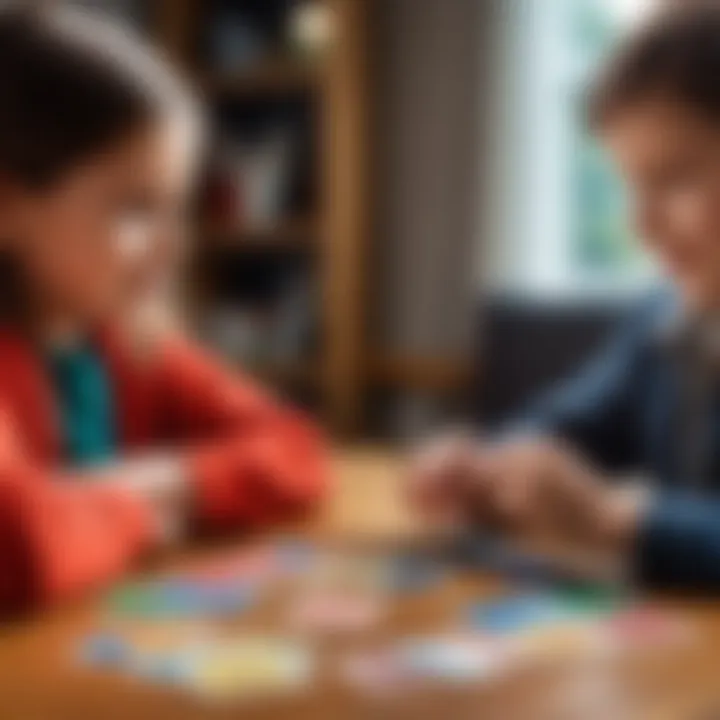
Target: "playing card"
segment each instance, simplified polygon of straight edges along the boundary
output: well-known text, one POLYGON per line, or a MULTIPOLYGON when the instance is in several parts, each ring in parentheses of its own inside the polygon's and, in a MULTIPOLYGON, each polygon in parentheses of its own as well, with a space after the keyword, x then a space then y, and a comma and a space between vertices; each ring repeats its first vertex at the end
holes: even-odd
POLYGON ((193 616, 234 614, 246 610, 256 601, 257 589, 245 585, 224 581, 216 581, 180 576, 142 583, 128 585, 113 593, 108 600, 107 607, 111 614, 129 617, 159 620, 193 616))
POLYGON ((570 585, 553 589, 552 595, 563 604, 571 611, 580 614, 595 614, 602 615, 614 612, 621 606, 631 601, 627 593, 615 588, 596 585, 570 585))
POLYGON ((126 667, 130 660, 133 650, 127 639, 118 634, 110 632, 98 632, 83 639, 80 645, 78 656, 82 664, 100 668, 111 668, 116 669, 126 667))
POLYGON ((171 670, 170 666, 179 655, 187 653, 189 649, 205 645, 214 638, 212 629, 203 625, 185 625, 180 627, 163 624, 153 625, 124 623, 100 630, 82 639, 79 646, 78 657, 83 664, 100 669, 113 669, 135 675, 157 679, 168 679, 178 673, 176 668, 171 670))
POLYGON ((692 640, 692 632, 690 626, 675 615, 649 606, 638 606, 615 614, 608 618, 603 625, 603 629, 618 649, 623 650, 657 649, 661 647, 676 646, 692 640))
POLYGON ((471 627, 493 634, 517 633, 536 626, 554 624, 571 617, 575 614, 568 608, 549 595, 543 594, 511 595, 510 596, 485 602, 476 603, 470 609, 468 614, 471 627))
POLYGON ((606 656, 613 651, 612 645, 598 623, 577 621, 529 629, 515 637, 508 643, 508 651, 515 662, 534 664, 541 664, 549 662, 573 661, 606 656))
POLYGON ((195 652, 186 671, 185 686, 205 699, 222 701, 297 690, 309 682, 314 671, 314 658, 309 649, 299 644, 272 638, 247 638, 209 645, 201 651, 195 652))
POLYGON ((495 677, 507 667, 510 657, 505 651, 502 644, 485 638, 468 638, 449 636, 430 636, 403 640, 373 650, 354 654, 345 658, 340 667, 343 678, 350 685, 359 690, 375 694, 386 694, 414 689, 423 686, 429 681, 448 683, 477 682, 495 677))
POLYGON ((156 612, 158 603, 154 584, 138 583, 130 583, 112 591, 106 601, 106 608, 110 614, 119 616, 138 617, 153 616, 156 612))
POLYGON ((151 650, 137 650, 134 654, 128 668, 128 672, 138 678, 156 683, 180 685, 186 682, 191 675, 194 664, 194 657, 207 646, 203 643, 184 643, 177 646, 151 650))
POLYGON ((413 675, 425 678, 451 682, 477 681, 497 675, 506 665, 508 657, 501 643, 479 638, 431 637, 401 642, 398 651, 401 665, 413 675))
POLYGON ((383 649, 355 653, 344 658, 339 666, 342 679, 352 688, 373 695, 386 695, 411 689, 417 682, 417 677, 405 666, 401 663, 398 654, 391 648, 381 648, 383 649))
POLYGON ((269 546, 260 546, 256 547, 244 548, 235 552, 199 565, 184 574, 188 579, 202 581, 218 582, 227 581, 239 583, 244 582, 252 585, 268 582, 278 576, 282 569, 278 556, 274 549, 269 546))
POLYGON ((297 599, 288 614, 289 622, 292 627, 299 630, 335 633, 358 632, 380 621, 384 611, 384 606, 380 599, 369 595, 344 592, 316 591, 297 599))

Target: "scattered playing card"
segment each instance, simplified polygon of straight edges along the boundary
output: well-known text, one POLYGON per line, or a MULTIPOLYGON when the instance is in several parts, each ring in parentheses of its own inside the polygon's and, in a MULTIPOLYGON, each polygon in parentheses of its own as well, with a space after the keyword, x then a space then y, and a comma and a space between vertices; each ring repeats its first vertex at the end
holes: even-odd
POLYGON ((407 691, 423 686, 429 681, 458 684, 472 682, 478 682, 495 677, 507 667, 510 657, 501 643, 484 638, 468 638, 448 636, 431 636, 413 639, 406 639, 375 650, 358 653, 346 657, 340 667, 342 676, 347 683, 358 690, 374 694, 387 694, 407 691))
POLYGON ((588 659, 594 659, 606 656, 614 650, 613 646, 599 624, 595 622, 584 622, 576 620, 565 623, 535 627, 515 636, 509 641, 508 650, 514 662, 532 665, 588 659))
POLYGON ((657 649, 680 645, 692 640, 693 634, 689 625, 681 620, 678 616, 650 606, 639 606, 613 614, 604 624, 604 629, 620 650, 657 649))
POLYGON ((567 585, 553 589, 552 594, 558 601, 566 606, 570 611, 585 615, 603 615, 615 612, 619 608, 631 602, 632 598, 627 592, 617 588, 598 585, 567 585))
POLYGON ((293 642, 270 638, 252 637, 217 643, 194 652, 185 670, 184 685, 205 699, 216 701, 235 700, 246 697, 255 697, 299 690, 311 680, 314 670, 314 657, 307 647, 293 642))
POLYGON ((258 594, 272 582, 292 573, 301 572, 313 559, 313 548, 307 543, 286 541, 277 545, 245 548, 238 552, 192 567, 181 573, 151 581, 127 584, 110 595, 107 605, 111 613, 127 617, 159 618, 235 614, 246 609, 254 603, 258 594))
POLYGON ((384 611, 384 605, 379 597, 373 597, 369 595, 344 592, 315 591, 298 598, 290 609, 288 618, 292 627, 299 630, 336 633, 358 632, 380 621, 384 611))
POLYGON ((497 675, 507 664, 508 656, 501 643, 492 641, 486 638, 432 637, 401 642, 398 650, 401 664, 416 676, 450 682, 463 682, 483 680, 497 675))
POLYGON ((409 671, 407 667, 402 664, 394 648, 385 648, 378 650, 355 653, 344 658, 339 666, 341 677, 348 685, 357 690, 373 695, 386 695, 409 690, 417 684, 417 677, 409 671))
POLYGON ((132 648, 126 639, 119 634, 108 632, 99 632, 82 639, 78 656, 82 664, 99 668, 107 668, 118 669, 128 666, 132 653, 132 648))
POLYGON ((221 637, 215 632, 195 631, 189 632, 104 632, 89 636, 81 643, 80 658, 84 664, 100 669, 113 669, 142 680, 184 688, 207 699, 222 700, 296 689, 308 682, 313 671, 314 660, 310 649, 296 642, 263 636, 221 637))
POLYGON ((118 670, 129 674, 161 680, 169 680, 177 671, 170 671, 170 664, 180 651, 185 654, 188 649, 206 644, 214 639, 214 632, 210 627, 203 625, 192 625, 184 624, 180 627, 166 624, 145 624, 124 623, 100 630, 83 638, 80 643, 77 657, 83 665, 98 669, 109 669, 118 670))
POLYGON ((532 593, 524 595, 515 595, 474 604, 468 614, 471 627, 488 633, 497 634, 517 633, 533 627, 557 623, 568 618, 574 614, 568 608, 547 594, 532 593))
POLYGON ((239 584, 235 584, 223 581, 217 582, 179 577, 127 585, 112 594, 106 604, 111 614, 127 617, 151 619, 169 619, 182 617, 236 614, 249 608, 256 601, 256 592, 254 588, 239 584))
POLYGON ((191 580, 215 582, 231 582, 252 584, 265 583, 276 577, 281 571, 278 554, 272 546, 262 546, 245 548, 211 561, 203 563, 184 573, 184 577, 191 580))
MULTIPOLYGON (((173 575, 126 585, 110 595, 107 606, 111 614, 103 619, 103 630, 83 639, 78 658, 87 666, 118 671, 146 681, 186 688, 205 699, 222 701, 297 690, 309 682, 314 672, 315 655, 300 641, 253 636, 232 637, 226 625, 216 622, 254 606, 273 582, 287 579, 287 591, 299 593, 279 607, 291 633, 348 634, 364 632, 382 620, 389 606, 405 595, 433 591, 449 574, 441 556, 411 548, 386 553, 317 549, 309 544, 290 539, 246 549, 173 575), (193 617, 196 631, 190 632, 193 617)), ((434 635, 396 640, 370 650, 357 651, 341 659, 338 668, 346 683, 366 693, 383 694, 418 689, 429 683, 471 683, 492 679, 514 666, 583 658, 618 649, 666 646, 686 635, 687 626, 666 614, 640 605, 627 610, 629 597, 609 588, 575 584, 533 590, 524 585, 515 593, 475 603, 463 612, 462 634, 434 635)))

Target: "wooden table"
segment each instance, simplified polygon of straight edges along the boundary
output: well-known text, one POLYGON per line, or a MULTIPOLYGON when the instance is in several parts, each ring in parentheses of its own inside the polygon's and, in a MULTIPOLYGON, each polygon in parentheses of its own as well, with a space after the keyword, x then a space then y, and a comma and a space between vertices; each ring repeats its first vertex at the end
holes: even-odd
MULTIPOLYGON (((301 696, 219 708, 210 707, 175 691, 131 682, 116 676, 101 676, 78 666, 72 659, 73 646, 97 623, 96 607, 93 603, 61 610, 6 629, 0 636, 0 720, 127 720, 257 718, 332 720, 351 718, 383 719, 506 720, 715 720, 720 719, 720 605, 679 602, 673 603, 697 629, 699 639, 687 647, 621 662, 592 660, 521 673, 469 689, 427 688, 414 694, 381 700, 366 697, 342 685, 333 666, 341 648, 324 648, 319 680, 301 696)), ((313 535, 327 538, 354 537, 383 538, 405 533, 412 527, 398 500, 398 461, 393 455, 370 449, 339 453, 336 484, 324 509, 305 530, 313 535)), ((431 631, 441 623, 457 618, 459 604, 499 589, 499 580, 488 577, 471 577, 450 582, 436 591, 404 600, 392 609, 386 625, 353 643, 371 643, 376 637, 431 631)), ((271 627, 278 622, 273 610, 261 610, 240 621, 253 627, 271 627)))

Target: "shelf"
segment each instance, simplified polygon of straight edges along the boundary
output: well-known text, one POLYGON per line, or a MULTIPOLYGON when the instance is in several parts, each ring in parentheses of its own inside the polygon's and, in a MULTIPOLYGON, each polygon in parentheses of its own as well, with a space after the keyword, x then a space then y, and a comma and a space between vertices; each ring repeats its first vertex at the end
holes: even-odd
POLYGON ((293 363, 276 364, 270 363, 253 367, 241 366, 242 372, 263 382, 282 386, 311 387, 317 385, 318 378, 315 366, 307 361, 298 361, 293 363))
POLYGON ((265 62, 255 68, 233 72, 223 72, 209 73, 200 79, 199 85, 207 96, 244 96, 273 95, 313 91, 319 88, 322 74, 318 66, 295 60, 278 59, 265 62))
POLYGON ((272 251, 299 251, 311 249, 317 244, 319 232, 318 224, 315 220, 295 219, 285 221, 272 225, 254 227, 220 223, 207 225, 202 229, 201 233, 207 247, 243 249, 254 252, 267 250, 272 251))

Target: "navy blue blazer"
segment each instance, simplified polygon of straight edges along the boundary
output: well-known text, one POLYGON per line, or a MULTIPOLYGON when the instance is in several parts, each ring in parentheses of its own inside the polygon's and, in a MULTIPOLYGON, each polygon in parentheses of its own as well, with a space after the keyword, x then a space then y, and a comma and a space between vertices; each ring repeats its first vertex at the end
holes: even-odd
POLYGON ((705 477, 701 481, 683 476, 681 412, 683 373, 675 355, 669 351, 662 337, 675 302, 669 293, 661 293, 644 302, 619 331, 606 350, 575 378, 552 390, 533 405, 522 423, 535 432, 562 437, 609 473, 640 472, 652 478, 658 489, 640 527, 632 560, 634 575, 642 584, 708 591, 720 591, 720 381, 712 394, 710 411, 703 429, 708 439, 705 477))

